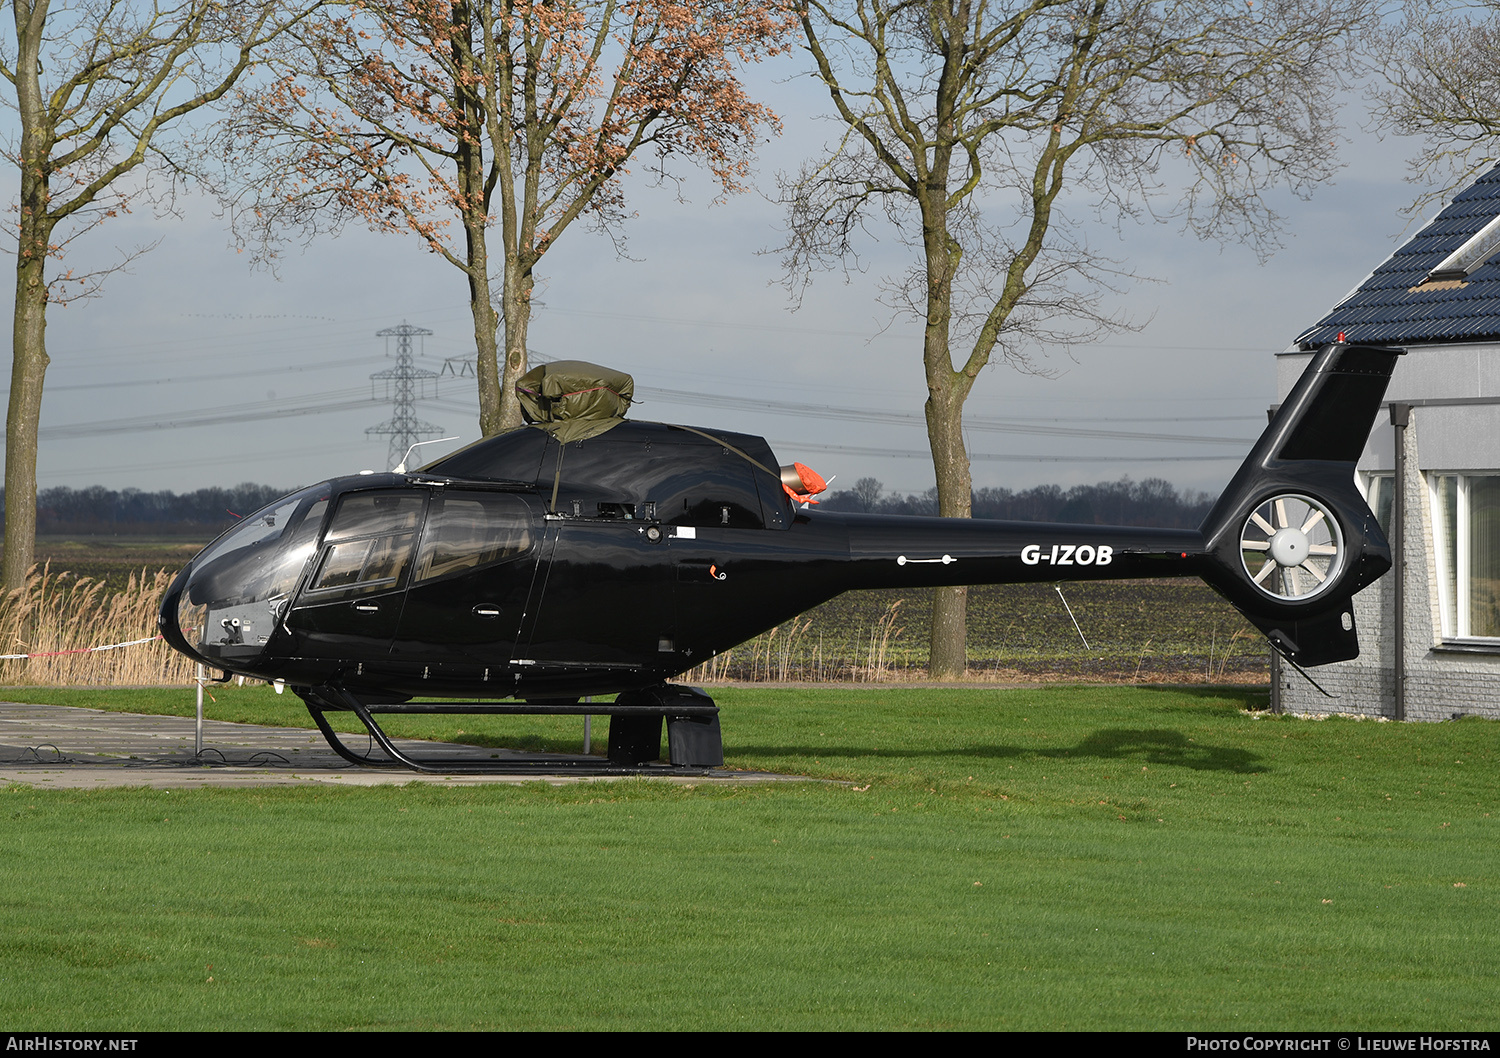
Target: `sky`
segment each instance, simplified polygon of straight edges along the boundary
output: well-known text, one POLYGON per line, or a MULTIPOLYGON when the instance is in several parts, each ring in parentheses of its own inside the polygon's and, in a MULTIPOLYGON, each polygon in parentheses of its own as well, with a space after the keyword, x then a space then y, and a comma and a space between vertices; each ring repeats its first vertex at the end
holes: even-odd
MULTIPOLYGON (((405 322, 434 332, 420 342, 419 366, 443 373, 417 414, 460 440, 426 448, 428 459, 479 436, 474 381, 450 369, 474 354, 463 274, 408 236, 373 234, 357 227, 287 252, 273 275, 237 251, 214 202, 189 196, 176 216, 159 218, 146 206, 89 234, 68 265, 104 262, 121 250, 156 243, 93 299, 50 309, 38 485, 182 491, 251 482, 288 488, 366 469, 387 469, 387 439, 364 432, 392 415, 384 387, 368 377, 393 365, 394 345, 375 333, 405 322)), ((784 121, 783 135, 761 147, 754 191, 716 204, 712 183, 690 174, 681 195, 627 177, 626 256, 604 237, 578 228, 564 234, 542 262, 529 345, 542 358, 591 360, 634 375, 639 401, 633 417, 764 435, 782 462, 804 461, 841 489, 872 475, 891 493, 922 493, 934 483, 923 423, 920 327, 877 302, 880 278, 908 266, 908 251, 889 237, 867 245, 864 274, 819 274, 794 311, 774 248, 784 240, 774 181, 837 135, 819 90, 788 60, 755 68, 748 80, 784 121)), ((1041 376, 994 365, 982 374, 965 411, 975 487, 1024 487, 1160 477, 1182 488, 1218 492, 1261 429, 1275 393, 1274 356, 1336 303, 1421 223, 1403 213, 1421 190, 1404 180, 1414 143, 1379 139, 1363 129, 1360 101, 1349 98, 1342 174, 1307 201, 1275 199, 1286 220, 1282 248, 1263 264, 1248 247, 1200 241, 1171 225, 1129 222, 1093 233, 1101 248, 1143 278, 1113 300, 1140 328, 1085 346, 1043 352, 1041 376)))

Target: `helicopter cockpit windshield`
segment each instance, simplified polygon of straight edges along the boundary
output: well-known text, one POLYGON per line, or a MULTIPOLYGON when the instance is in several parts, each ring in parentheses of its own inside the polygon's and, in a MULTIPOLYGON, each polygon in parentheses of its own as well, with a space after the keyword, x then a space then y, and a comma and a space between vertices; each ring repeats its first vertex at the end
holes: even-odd
POLYGON ((254 658, 264 650, 277 619, 288 602, 314 550, 328 505, 330 486, 324 482, 283 498, 245 519, 209 546, 194 562, 178 604, 177 617, 182 636, 200 656, 213 663, 254 658))

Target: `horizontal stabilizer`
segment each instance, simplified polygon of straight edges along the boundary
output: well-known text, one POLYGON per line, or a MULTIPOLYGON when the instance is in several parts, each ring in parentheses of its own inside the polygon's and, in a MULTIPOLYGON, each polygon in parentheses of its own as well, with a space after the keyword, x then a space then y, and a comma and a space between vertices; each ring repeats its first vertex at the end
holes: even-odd
POLYGON ((1309 667, 1353 659, 1359 656, 1360 650, 1353 615, 1351 598, 1344 597, 1335 608, 1310 616, 1292 619, 1271 619, 1247 612, 1246 617, 1260 629, 1282 654, 1300 666, 1309 667))

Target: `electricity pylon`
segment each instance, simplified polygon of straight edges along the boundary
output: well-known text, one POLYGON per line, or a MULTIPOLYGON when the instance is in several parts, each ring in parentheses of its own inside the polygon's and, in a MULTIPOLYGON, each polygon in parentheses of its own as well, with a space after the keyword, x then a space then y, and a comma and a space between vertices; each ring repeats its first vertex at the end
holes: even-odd
POLYGON ((432 331, 404 324, 377 332, 376 337, 397 337, 396 366, 370 375, 372 381, 386 381, 387 397, 393 403, 393 416, 388 420, 365 431, 368 436, 388 435, 390 439, 388 465, 393 468, 402 461, 413 443, 442 433, 442 427, 417 419, 415 412, 415 400, 426 396, 426 383, 439 377, 436 372, 416 367, 412 351, 412 337, 432 335, 432 331))

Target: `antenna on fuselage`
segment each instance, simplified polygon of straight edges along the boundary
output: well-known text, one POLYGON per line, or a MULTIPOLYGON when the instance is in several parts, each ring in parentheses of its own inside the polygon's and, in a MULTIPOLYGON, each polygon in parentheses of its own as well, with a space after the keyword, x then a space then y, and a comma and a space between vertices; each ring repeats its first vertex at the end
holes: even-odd
POLYGON ((457 435, 448 437, 413 443, 407 450, 401 461, 397 466, 393 468, 392 472, 399 474, 406 473, 407 469, 406 463, 415 448, 425 445, 460 439, 457 435))

